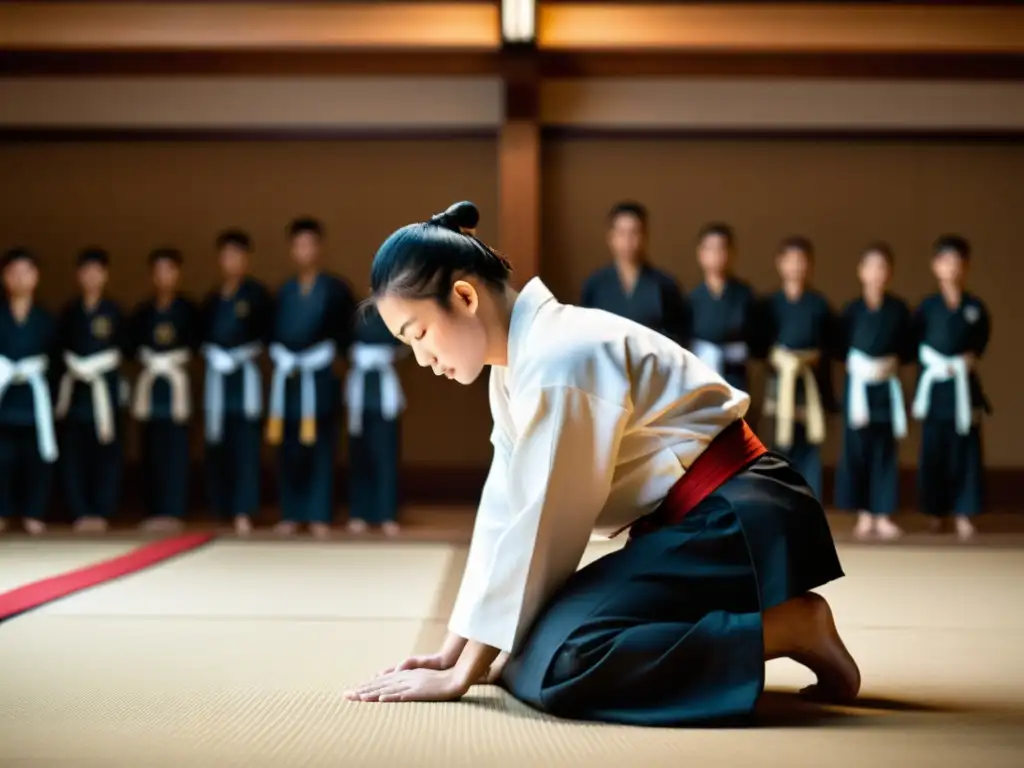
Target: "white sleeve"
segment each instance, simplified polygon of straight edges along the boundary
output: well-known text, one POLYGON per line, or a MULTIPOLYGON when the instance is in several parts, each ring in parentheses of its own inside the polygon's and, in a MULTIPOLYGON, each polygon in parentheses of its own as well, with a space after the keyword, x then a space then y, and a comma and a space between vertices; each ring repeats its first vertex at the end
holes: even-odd
POLYGON ((559 386, 539 389, 516 398, 517 441, 510 454, 504 474, 497 469, 499 460, 497 449, 485 490, 464 579, 449 628, 462 637, 510 652, 518 645, 548 599, 577 568, 610 491, 619 446, 628 412, 576 388, 559 386))

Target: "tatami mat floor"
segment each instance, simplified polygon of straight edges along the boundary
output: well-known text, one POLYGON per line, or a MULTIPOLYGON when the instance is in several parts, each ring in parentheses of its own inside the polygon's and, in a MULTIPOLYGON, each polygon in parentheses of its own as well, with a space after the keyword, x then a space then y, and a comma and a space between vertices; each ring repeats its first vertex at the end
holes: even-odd
MULTIPOLYGON (((120 767, 267 766, 622 766, 898 766, 911 764, 992 768, 1024 765, 1024 620, 1019 589, 1024 580, 1024 551, 1009 548, 841 547, 848 578, 822 590, 835 606, 838 622, 865 674, 864 700, 858 708, 821 710, 800 702, 791 693, 811 680, 807 672, 785 660, 770 664, 762 727, 744 730, 655 730, 560 722, 536 714, 493 687, 480 687, 462 703, 430 705, 351 704, 340 697, 343 689, 410 653, 432 649, 440 641, 465 559, 465 546, 430 542, 312 543, 222 541, 136 576, 81 593, 0 625, 0 766, 120 767)), ((32 541, 0 540, 0 584, 5 588, 122 553, 131 542, 32 541)), ((610 545, 594 543, 587 559, 602 555, 610 545)))

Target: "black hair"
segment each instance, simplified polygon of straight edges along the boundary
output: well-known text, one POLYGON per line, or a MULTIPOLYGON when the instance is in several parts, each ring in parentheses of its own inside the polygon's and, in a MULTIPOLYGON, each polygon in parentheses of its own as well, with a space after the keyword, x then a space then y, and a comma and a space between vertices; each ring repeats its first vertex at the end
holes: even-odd
POLYGON ((960 258, 966 261, 971 258, 972 248, 968 240, 961 235, 953 234, 944 234, 936 239, 933 246, 933 257, 937 256, 945 252, 952 251, 956 253, 960 258))
POLYGON ((81 250, 78 254, 76 260, 76 264, 79 268, 89 264, 96 264, 105 268, 109 266, 109 255, 106 250, 96 246, 89 246, 81 250))
POLYGON ((731 249, 735 243, 735 237, 733 228, 728 224, 724 222, 711 222, 703 225, 698 232, 697 243, 702 244, 706 238, 713 236, 718 236, 725 240, 727 247, 731 249))
POLYGON ((34 266, 38 266, 38 260, 34 252, 27 248, 23 247, 17 247, 7 250, 0 258, 0 271, 15 263, 21 261, 26 261, 34 266))
POLYGON ((880 240, 869 243, 861 252, 860 259, 862 261, 870 255, 875 254, 881 255, 891 269, 894 264, 895 258, 893 250, 889 243, 880 240))
POLYGON ((318 238, 322 238, 324 234, 324 228, 321 222, 315 218, 306 216, 297 218, 290 222, 288 229, 288 236, 291 240, 301 234, 311 234, 318 238))
POLYGON ((630 216, 636 218, 646 229, 648 221, 648 211, 644 205, 634 200, 625 200, 617 203, 609 210, 608 219, 609 226, 613 226, 618 218, 622 216, 630 216))
POLYGON ((795 235, 784 238, 781 242, 778 249, 778 254, 781 255, 791 251, 797 251, 803 254, 809 260, 814 260, 814 249, 813 244, 810 239, 804 236, 795 235))
POLYGON ((169 247, 163 247, 152 250, 149 256, 149 263, 152 268, 155 264, 161 261, 170 261, 180 267, 183 262, 183 256, 180 250, 169 247))
POLYGON ((246 231, 236 228, 232 228, 223 231, 217 235, 215 246, 218 251, 222 250, 227 247, 234 247, 245 252, 250 252, 252 249, 252 240, 250 236, 246 231))
POLYGON ((378 249, 371 266, 371 291, 374 298, 388 293, 411 299, 434 299, 445 308, 450 307, 450 288, 457 274, 473 275, 495 290, 505 290, 512 267, 508 260, 476 237, 474 233, 480 218, 479 211, 473 203, 464 201, 452 205, 445 212, 432 216, 428 222, 410 224, 394 232, 378 249))

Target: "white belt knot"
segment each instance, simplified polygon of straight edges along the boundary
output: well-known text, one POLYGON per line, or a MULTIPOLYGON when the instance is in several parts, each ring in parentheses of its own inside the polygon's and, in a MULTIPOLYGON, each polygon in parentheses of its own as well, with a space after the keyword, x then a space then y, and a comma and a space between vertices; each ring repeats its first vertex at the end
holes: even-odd
POLYGON ((914 417, 921 421, 926 418, 930 409, 932 388, 937 383, 953 380, 954 384, 954 398, 956 430, 958 434, 965 435, 970 432, 972 420, 969 369, 966 357, 962 355, 944 355, 928 345, 921 345, 919 349, 919 359, 923 367, 914 399, 912 409, 914 417))
POLYGON ((894 355, 879 357, 872 357, 857 349, 851 349, 848 354, 846 364, 849 383, 848 394, 847 413, 849 425, 855 429, 865 428, 870 422, 870 417, 867 392, 869 385, 888 382, 891 407, 891 420, 895 437, 902 438, 907 435, 907 422, 902 387, 897 374, 899 363, 898 357, 894 355))
POLYGON ((230 348, 209 344, 202 347, 207 366, 204 390, 204 405, 206 412, 206 436, 209 443, 219 443, 223 436, 225 379, 239 370, 243 371, 243 411, 250 420, 258 420, 262 407, 262 394, 261 377, 256 361, 262 351, 262 345, 257 342, 230 348))
POLYGON ((134 417, 141 421, 148 421, 152 414, 152 388, 157 379, 164 379, 169 383, 171 391, 171 405, 172 419, 179 424, 187 422, 191 414, 191 396, 188 373, 186 367, 191 359, 191 352, 187 349, 181 348, 163 352, 158 352, 148 347, 143 347, 138 354, 138 358, 143 367, 136 382, 133 410, 134 417))
POLYGON ((692 343, 692 351, 698 358, 720 375, 724 375, 726 365, 741 365, 747 362, 749 355, 748 345, 742 341, 738 341, 722 343, 716 343, 696 338, 692 343))
POLYGON ((770 353, 769 362, 777 371, 776 408, 776 442, 782 449, 792 446, 794 424, 796 413, 796 388, 798 379, 803 381, 805 394, 806 430, 807 441, 814 446, 825 442, 825 413, 813 366, 821 359, 819 350, 794 350, 776 346, 770 353))
POLYGON ((399 378, 394 368, 396 349, 393 345, 357 343, 352 346, 349 353, 351 366, 346 378, 346 400, 348 416, 348 426, 351 434, 358 435, 362 433, 366 382, 366 374, 372 371, 377 371, 380 377, 381 399, 381 414, 387 420, 395 420, 404 408, 405 401, 399 378))
POLYGON ((308 446, 316 441, 316 398, 315 373, 331 366, 337 355, 335 342, 326 340, 299 352, 295 352, 279 343, 272 344, 269 349, 270 358, 275 365, 271 381, 267 440, 273 444, 279 444, 283 437, 283 420, 285 405, 285 383, 287 378, 297 372, 300 377, 300 441, 308 446))
POLYGON ((39 453, 45 462, 52 463, 58 458, 58 452, 55 434, 52 404, 46 373, 50 364, 47 355, 37 355, 14 361, 0 355, 0 401, 11 385, 18 384, 27 384, 31 389, 33 400, 33 412, 39 453))
POLYGON ((115 435, 114 405, 105 379, 106 375, 118 369, 122 361, 121 352, 114 347, 91 355, 80 356, 65 350, 63 357, 66 367, 59 386, 58 399, 55 411, 58 418, 65 418, 70 408, 75 382, 81 382, 89 386, 92 400, 94 422, 98 441, 102 444, 109 444, 113 442, 115 435))

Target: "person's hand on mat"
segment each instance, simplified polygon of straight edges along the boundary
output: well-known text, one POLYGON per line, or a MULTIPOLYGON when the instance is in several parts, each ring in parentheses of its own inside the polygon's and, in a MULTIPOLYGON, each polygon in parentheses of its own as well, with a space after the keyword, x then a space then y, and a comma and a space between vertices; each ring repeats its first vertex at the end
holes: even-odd
POLYGON ((408 658, 396 666, 390 667, 381 672, 380 676, 389 675, 398 672, 419 669, 424 669, 441 671, 452 668, 457 660, 457 656, 453 659, 446 658, 444 654, 440 653, 414 656, 408 658))
POLYGON ((393 672, 382 676, 351 691, 345 692, 345 698, 352 701, 375 702, 433 702, 454 701, 464 695, 468 689, 454 669, 440 670, 420 668, 393 672))
POLYGON ((440 651, 434 654, 411 656, 396 666, 384 670, 380 676, 406 670, 419 669, 445 670, 454 667, 467 643, 467 639, 450 632, 446 636, 440 651))

